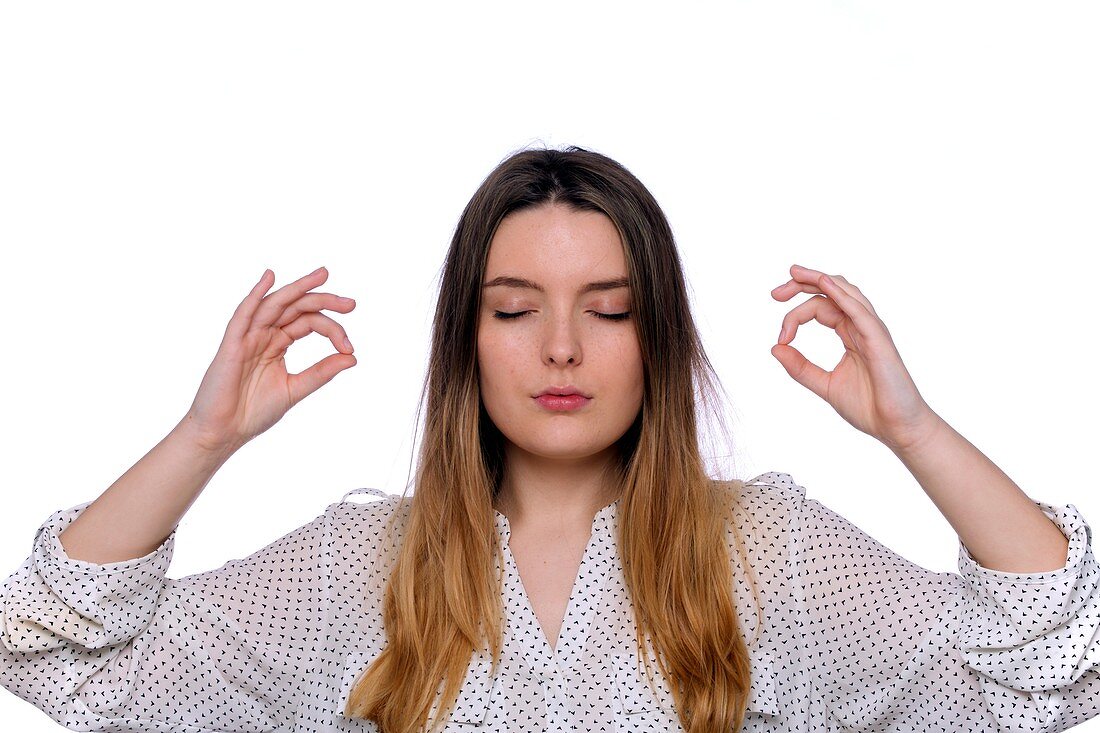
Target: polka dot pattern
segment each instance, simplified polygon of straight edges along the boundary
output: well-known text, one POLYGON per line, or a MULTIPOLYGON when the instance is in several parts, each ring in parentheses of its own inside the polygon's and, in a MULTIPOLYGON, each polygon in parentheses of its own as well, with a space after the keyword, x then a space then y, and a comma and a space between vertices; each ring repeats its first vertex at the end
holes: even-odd
MULTIPOLYGON (((218 569, 177 579, 167 578, 176 533, 145 557, 102 565, 67 558, 58 536, 91 502, 53 513, 38 530, 31 555, 4 583, 0 609, 0 684, 69 729, 88 731, 298 731, 377 731, 372 722, 343 717, 343 709, 355 679, 386 645, 380 616, 382 596, 412 499, 356 488, 312 521, 243 559, 229 561, 218 569), (361 492, 382 498, 361 503, 348 498, 361 492), (386 522, 396 515, 395 537, 386 537, 386 522)), ((761 636, 749 649, 753 669, 744 731, 1061 731, 1100 714, 1100 574, 1091 546, 1091 530, 1074 506, 1038 505, 1070 539, 1066 567, 1046 573, 1012 574, 981 567, 959 543, 959 574, 931 572, 903 559, 813 498, 786 473, 767 472, 741 486, 735 519, 753 567, 764 614, 757 618, 747 572, 736 562, 731 578, 745 642, 761 636)), ((655 689, 648 686, 634 643, 634 621, 615 540, 618 501, 598 510, 554 649, 549 645, 526 594, 509 547, 509 520, 497 511, 495 521, 504 552, 505 647, 496 676, 485 653, 474 656, 444 731, 681 731, 669 686, 655 667, 655 689)))

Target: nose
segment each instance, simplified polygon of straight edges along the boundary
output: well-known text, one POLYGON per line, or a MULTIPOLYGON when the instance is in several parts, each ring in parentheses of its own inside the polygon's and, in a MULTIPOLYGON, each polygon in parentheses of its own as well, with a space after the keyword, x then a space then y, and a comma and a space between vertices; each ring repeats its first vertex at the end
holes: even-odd
POLYGON ((547 326, 543 349, 543 359, 552 364, 574 364, 580 361, 581 350, 579 340, 574 326, 568 317, 557 318, 547 326))

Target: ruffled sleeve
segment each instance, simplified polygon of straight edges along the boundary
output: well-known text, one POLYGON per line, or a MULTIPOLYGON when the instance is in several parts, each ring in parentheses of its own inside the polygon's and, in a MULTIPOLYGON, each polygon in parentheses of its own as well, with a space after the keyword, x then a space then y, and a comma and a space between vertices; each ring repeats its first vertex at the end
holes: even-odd
POLYGON ((1097 562, 1091 550, 1091 529, 1075 507, 1036 503, 1070 540, 1064 567, 1044 573, 1019 574, 996 571, 978 565, 960 541, 958 573, 934 572, 906 560, 815 499, 811 499, 787 474, 779 475, 797 490, 797 511, 792 512, 790 567, 800 606, 805 659, 811 660, 815 688, 838 728, 851 731, 984 730, 1062 731, 1100 714, 1100 597, 1097 562))
POLYGON ((1056 505, 1036 501, 1037 505, 1059 528, 1069 541, 1066 562, 1062 568, 1040 573, 1011 573, 986 568, 975 561, 960 540, 958 557, 959 569, 967 585, 963 608, 968 623, 960 629, 959 646, 967 666, 978 674, 983 693, 992 709, 1006 712, 1020 707, 1026 723, 1047 725, 1042 730, 1062 730, 1100 714, 1100 568, 1092 550, 1090 527, 1074 504, 1056 505))
POLYGON ((90 649, 98 649, 128 640, 147 626, 155 610, 173 554, 176 532, 172 532, 159 547, 145 556, 121 562, 98 564, 68 558, 59 536, 91 502, 53 513, 37 530, 31 556, 5 586, 2 643, 11 651, 28 652, 54 649, 74 642, 90 649))
POLYGON ((229 561, 217 569, 177 579, 167 578, 176 532, 145 557, 103 565, 68 558, 58 536, 91 502, 54 513, 37 531, 31 556, 5 581, 0 604, 0 684, 37 707, 66 728, 89 731, 272 731, 289 726, 296 717, 303 677, 308 674, 325 616, 328 585, 324 574, 328 512, 243 559, 229 561))

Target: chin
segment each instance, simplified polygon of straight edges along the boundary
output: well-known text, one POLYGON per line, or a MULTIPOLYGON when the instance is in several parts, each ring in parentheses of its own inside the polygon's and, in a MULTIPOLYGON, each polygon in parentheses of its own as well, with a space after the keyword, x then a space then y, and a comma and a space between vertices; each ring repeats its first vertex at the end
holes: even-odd
POLYGON ((548 436, 542 440, 515 442, 516 446, 525 452, 545 458, 562 460, 573 459, 583 459, 602 452, 609 448, 613 443, 604 445, 600 442, 593 443, 588 441, 572 440, 564 436, 548 436))

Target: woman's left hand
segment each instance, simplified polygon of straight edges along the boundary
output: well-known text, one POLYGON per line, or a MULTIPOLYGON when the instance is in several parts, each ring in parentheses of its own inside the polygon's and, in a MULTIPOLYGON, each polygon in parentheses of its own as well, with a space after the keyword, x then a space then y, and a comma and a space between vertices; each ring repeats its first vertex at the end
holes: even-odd
POLYGON ((778 343, 770 350, 792 378, 825 400, 850 424, 882 442, 896 452, 917 444, 934 429, 940 418, 925 402, 905 367, 888 331, 871 304, 858 288, 839 275, 833 277, 794 264, 790 270, 792 279, 772 290, 772 297, 785 302, 800 292, 816 294, 788 312, 784 317, 778 343), (834 329, 845 347, 844 355, 832 371, 826 371, 811 362, 790 344, 799 326, 815 319, 821 324, 834 329))

